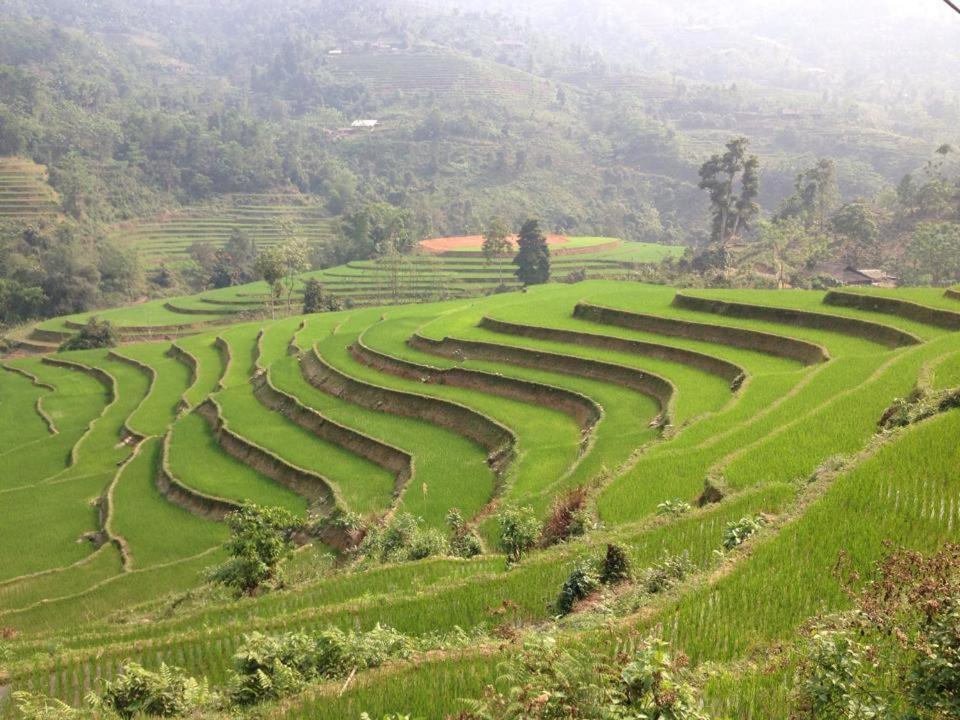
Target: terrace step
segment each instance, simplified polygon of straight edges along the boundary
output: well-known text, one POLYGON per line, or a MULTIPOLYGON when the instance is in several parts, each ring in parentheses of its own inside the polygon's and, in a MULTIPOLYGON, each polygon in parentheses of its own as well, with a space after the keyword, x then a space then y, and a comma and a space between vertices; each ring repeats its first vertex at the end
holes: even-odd
POLYGON ((704 323, 639 313, 581 302, 575 306, 574 317, 600 324, 612 325, 662 335, 731 346, 793 360, 807 365, 829 361, 829 355, 824 347, 806 341, 756 330, 704 323))
POLYGON ((530 325, 522 325, 484 316, 481 320, 479 326, 493 332, 549 341, 560 342, 625 352, 651 358, 683 364, 718 376, 738 387, 746 375, 744 369, 733 363, 714 356, 687 349, 661 344, 606 335, 530 325))
POLYGON ((875 295, 838 291, 830 291, 823 299, 824 304, 857 309, 893 315, 918 322, 949 330, 960 330, 960 313, 931 307, 910 301, 875 295))
POLYGON ((878 343, 890 348, 897 348, 920 344, 922 340, 914 335, 890 326, 855 318, 796 309, 734 302, 694 296, 678 292, 674 297, 672 305, 677 308, 732 317, 772 322, 840 333, 878 343))

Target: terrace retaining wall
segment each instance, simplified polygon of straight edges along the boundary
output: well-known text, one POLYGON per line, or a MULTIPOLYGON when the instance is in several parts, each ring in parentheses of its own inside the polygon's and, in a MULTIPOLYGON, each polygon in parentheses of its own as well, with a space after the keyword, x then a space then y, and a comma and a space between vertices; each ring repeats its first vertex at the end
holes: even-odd
POLYGON ((207 421, 214 433, 219 445, 230 455, 239 461, 281 484, 310 501, 320 511, 331 512, 339 505, 337 495, 326 478, 288 463, 272 453, 231 431, 223 417, 219 404, 213 398, 208 398, 196 408, 195 412, 207 421))
MULTIPOLYGON (((440 368, 413 363, 378 352, 358 343, 353 349, 354 355, 361 355, 365 363, 393 375, 431 384, 455 386, 496 395, 562 412, 573 418, 584 432, 593 427, 602 416, 602 409, 591 399, 579 393, 546 384, 475 370, 460 368, 440 368)), ((407 342, 412 348, 440 355, 429 343, 421 344, 416 336, 407 342)))
POLYGON ((853 308, 894 315, 911 320, 949 330, 960 330, 960 312, 953 312, 948 310, 933 308, 917 303, 899 299, 864 294, 839 291, 829 291, 825 297, 823 302, 828 305, 853 308))
POLYGON ((420 419, 448 429, 473 441, 488 451, 488 464, 500 475, 514 457, 516 438, 511 431, 485 415, 463 405, 442 399, 376 386, 347 376, 326 363, 314 349, 301 355, 301 369, 306 379, 315 387, 336 397, 341 397, 364 407, 405 417, 420 419))
POLYGON ((844 334, 878 343, 890 348, 896 348, 920 344, 921 340, 917 337, 893 327, 860 319, 795 309, 733 302, 699 297, 677 293, 671 304, 678 308, 715 314, 723 316, 779 323, 844 334))
POLYGON ((755 330, 710 324, 646 314, 599 306, 581 302, 575 307, 574 316, 589 321, 668 336, 704 342, 720 344, 763 353, 796 361, 807 366, 827 361, 829 356, 825 348, 810 342, 755 330))
POLYGON ((395 478, 395 495, 399 496, 412 475, 413 459, 411 455, 397 448, 334 422, 301 403, 298 399, 277 389, 272 383, 268 370, 261 370, 253 379, 254 394, 260 403, 270 410, 281 414, 295 424, 314 435, 328 441, 368 460, 394 474, 395 478))
POLYGON ((950 288, 945 291, 945 296, 952 299, 956 300, 960 300, 960 289, 956 288, 950 288))
POLYGON ((745 371, 739 366, 731 362, 703 353, 681 348, 643 341, 547 327, 516 324, 485 316, 479 323, 480 327, 499 333, 553 342, 560 342, 628 353, 681 364, 715 375, 738 387, 745 377, 745 371))
POLYGON ((169 501, 195 515, 215 521, 222 521, 226 515, 240 508, 240 504, 226 499, 206 494, 185 485, 175 477, 169 465, 169 445, 171 441, 172 435, 169 431, 163 439, 162 457, 155 476, 155 483, 158 489, 169 501))
MULTIPOLYGON (((653 398, 658 404, 662 413, 667 416, 675 391, 674 386, 666 379, 639 369, 600 361, 524 348, 450 338, 435 340, 416 335, 411 340, 411 345, 442 356, 460 360, 476 359, 492 361, 557 372, 620 385, 631 389, 653 398)), ((668 422, 668 418, 664 417, 664 423, 668 422)))

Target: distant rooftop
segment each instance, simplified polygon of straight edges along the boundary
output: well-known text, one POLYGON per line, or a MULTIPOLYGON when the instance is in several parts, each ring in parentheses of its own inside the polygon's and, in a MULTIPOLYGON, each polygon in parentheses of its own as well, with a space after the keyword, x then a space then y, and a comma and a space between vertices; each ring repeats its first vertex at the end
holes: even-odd
POLYGON ((376 119, 357 119, 352 122, 351 125, 352 128, 372 128, 376 126, 380 121, 376 119))

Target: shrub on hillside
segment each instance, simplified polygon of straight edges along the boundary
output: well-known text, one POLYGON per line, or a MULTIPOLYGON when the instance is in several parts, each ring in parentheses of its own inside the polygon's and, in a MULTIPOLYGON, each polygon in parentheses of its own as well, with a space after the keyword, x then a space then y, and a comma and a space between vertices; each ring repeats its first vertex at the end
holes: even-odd
POLYGON ((483 549, 482 541, 476 531, 468 527, 460 510, 452 507, 448 512, 446 519, 452 535, 449 542, 452 553, 458 557, 469 558, 480 554, 483 549))
POLYGON ((672 653, 667 643, 660 640, 648 640, 632 652, 619 654, 614 658, 598 656, 595 650, 561 647, 552 637, 538 637, 527 642, 522 652, 504 665, 498 684, 483 698, 469 703, 468 710, 459 716, 460 720, 637 720, 644 718, 663 720, 707 720, 690 678, 686 656, 672 653))
POLYGON ((677 582, 685 578, 694 568, 687 552, 676 555, 664 554, 663 558, 656 564, 647 569, 643 578, 643 583, 647 592, 655 594, 670 588, 677 582))
POLYGON ((288 557, 293 547, 291 539, 292 533, 300 524, 296 517, 283 508, 264 508, 251 504, 246 504, 239 509, 227 515, 225 519, 232 535, 224 546, 231 558, 213 571, 213 579, 243 594, 252 594, 262 587, 277 583, 282 562, 288 557))
POLYGON ((545 547, 585 534, 590 522, 589 514, 587 509, 588 491, 585 486, 578 486, 569 490, 562 496, 554 500, 543 528, 541 539, 541 544, 545 547))
POLYGON ((630 561, 626 549, 619 545, 615 544, 608 544, 600 573, 600 582, 604 584, 612 584, 628 580, 631 576, 631 572, 630 561))
POLYGON ((119 337, 115 329, 109 321, 100 321, 95 317, 91 317, 77 333, 69 338, 60 346, 60 350, 67 351, 106 348, 115 347, 118 343, 119 337))
POLYGON ((866 584, 842 555, 837 575, 853 602, 853 611, 819 618, 808 627, 806 640, 798 646, 794 697, 795 717, 805 720, 844 720, 855 717, 886 718, 890 720, 935 720, 960 717, 960 545, 948 545, 928 556, 905 550, 896 551, 878 563, 874 578, 866 584))
POLYGON ((216 708, 220 702, 219 696, 210 690, 205 680, 199 681, 187 675, 183 670, 162 664, 156 672, 150 671, 135 663, 129 663, 115 680, 103 682, 103 691, 98 695, 92 693, 89 699, 91 706, 114 713, 125 719, 142 716, 177 717, 193 714, 203 710, 216 708))
POLYGON ((412 651, 412 644, 408 638, 395 630, 378 625, 367 633, 345 632, 333 627, 314 637, 301 632, 271 636, 255 633, 244 637, 244 643, 234 656, 235 673, 231 683, 231 697, 237 705, 251 705, 285 696, 300 691, 306 684, 320 680, 344 677, 354 671, 377 667, 389 659, 407 657, 412 651))
POLYGON ((541 525, 530 507, 522 507, 506 506, 497 517, 500 530, 499 548, 507 555, 508 562, 514 563, 519 561, 524 554, 535 546, 541 534, 541 525))
POLYGON ((365 537, 357 549, 358 554, 378 562, 403 562, 417 560, 437 555, 450 555, 450 545, 446 537, 437 528, 422 528, 422 520, 408 513, 401 513, 394 517, 388 524, 369 527, 365 537))
POLYGON ((691 509, 691 504, 678 498, 677 499, 667 500, 658 504, 656 508, 656 514, 659 516, 670 516, 677 517, 686 513, 691 509))
POLYGON ((561 615, 566 615, 571 612, 575 603, 588 597, 599 585, 599 578, 590 561, 580 561, 575 564, 562 588, 555 604, 557 612, 561 615))
POLYGON ((760 515, 750 517, 744 517, 737 521, 727 523, 723 533, 723 537, 722 544, 724 549, 729 551, 741 545, 750 537, 762 528, 766 523, 765 519, 760 515))

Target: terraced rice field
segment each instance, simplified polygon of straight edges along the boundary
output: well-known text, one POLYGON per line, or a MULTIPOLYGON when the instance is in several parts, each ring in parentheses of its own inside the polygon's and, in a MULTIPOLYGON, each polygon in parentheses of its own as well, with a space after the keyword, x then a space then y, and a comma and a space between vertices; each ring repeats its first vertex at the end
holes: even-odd
POLYGON ((30 220, 46 216, 54 216, 59 212, 60 204, 57 194, 47 183, 47 175, 45 167, 19 157, 0 157, 0 219, 15 219, 30 220))
POLYGON ((121 224, 114 228, 114 235, 137 248, 146 262, 185 259, 188 248, 195 242, 208 242, 215 246, 223 245, 234 231, 243 231, 262 248, 282 241, 286 237, 295 236, 314 244, 322 244, 334 236, 334 224, 324 209, 312 200, 298 195, 248 195, 232 196, 216 205, 188 209, 143 222, 121 224))
MULTIPOLYGON (((787 670, 768 671, 757 658, 792 640, 805 619, 848 602, 830 571, 842 550, 863 570, 882 554, 884 539, 923 551, 960 538, 960 410, 949 410, 901 431, 878 435, 878 421, 890 404, 917 388, 944 390, 960 387, 960 304, 935 290, 878 291, 838 297, 821 292, 685 290, 600 279, 491 295, 256 320, 223 313, 177 333, 169 319, 181 313, 153 303, 103 314, 130 328, 156 328, 156 334, 116 349, 9 359, 0 373, 0 495, 17 520, 16 531, 0 533, 0 627, 8 629, 5 686, 45 691, 71 704, 131 658, 152 667, 166 660, 222 684, 244 632, 390 625, 429 644, 445 633, 478 633, 475 640, 331 689, 322 686, 262 711, 265 718, 339 718, 394 711, 438 719, 458 712, 497 675, 497 663, 513 650, 506 628, 550 627, 561 639, 608 653, 629 633, 659 631, 709 674, 702 687, 708 711, 733 717, 782 718, 792 680, 787 670), (328 569, 336 550, 316 541, 297 552, 298 580, 286 589, 238 601, 206 587, 202 570, 222 559, 223 513, 246 499, 304 514, 352 511, 368 523, 402 510, 439 529, 454 506, 480 531, 485 551, 471 560, 443 557, 357 569, 328 569), (613 540, 625 545, 636 568, 648 567, 667 554, 687 553, 695 572, 675 590, 624 612, 588 610, 556 622, 552 604, 574 561, 597 553, 613 540), (559 494, 587 486, 593 528, 582 539, 535 551, 511 568, 496 551, 496 511, 506 504, 527 505, 543 518, 559 494), (759 513, 768 519, 758 536, 720 562, 717 553, 726 523, 759 513), (658 515, 658 504, 677 499, 693 506, 682 515, 658 515)), ((181 308, 242 302, 264 290, 252 285, 166 303, 181 308)), ((485 264, 458 257, 445 270, 455 277, 488 277, 485 264)), ((327 279, 369 279, 376 266, 362 262, 322 275, 327 279)), ((43 324, 41 332, 68 332, 75 318, 43 324)))
MULTIPOLYGON (((519 289, 511 257, 496 258, 488 262, 477 252, 469 251, 463 255, 427 254, 407 256, 394 260, 384 259, 352 262, 345 265, 305 274, 303 280, 312 277, 321 282, 325 293, 337 297, 348 307, 359 307, 445 300, 486 295, 502 289, 519 289)), ((260 282, 242 286, 212 290, 193 296, 156 300, 129 307, 70 316, 40 323, 37 327, 23 329, 12 339, 28 352, 53 352, 92 315, 111 321, 128 340, 152 340, 191 335, 210 328, 252 319, 296 314, 302 306, 302 285, 290 298, 273 305, 267 283, 260 282)), ((629 243, 609 238, 571 237, 565 239, 564 246, 576 249, 578 254, 554 257, 552 264, 554 280, 563 281, 572 273, 584 272, 589 279, 623 279, 638 265, 658 262, 665 257, 678 254, 682 248, 641 243, 629 243)))

